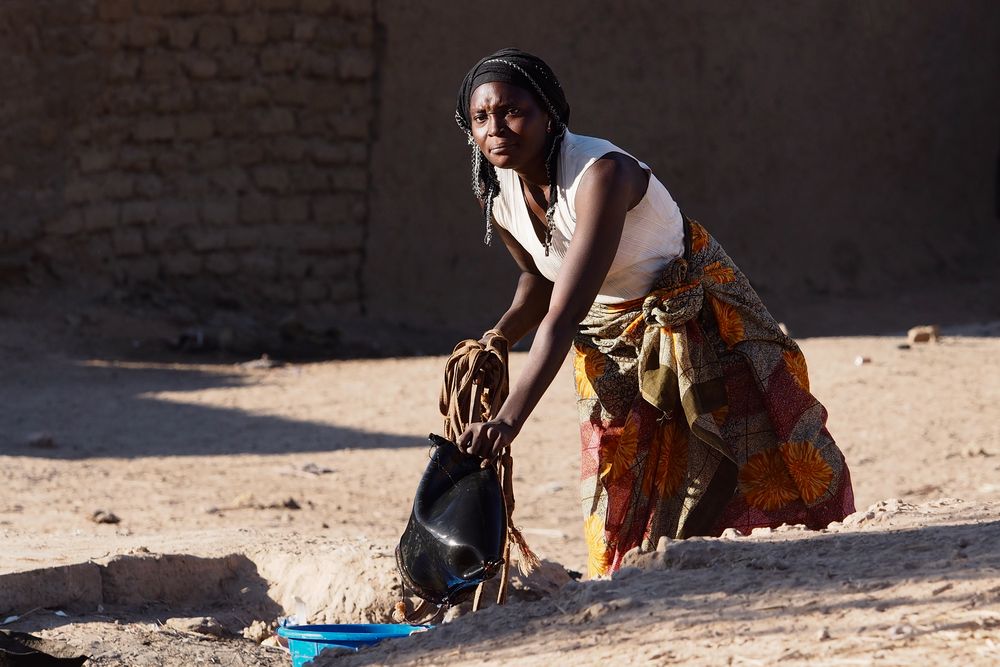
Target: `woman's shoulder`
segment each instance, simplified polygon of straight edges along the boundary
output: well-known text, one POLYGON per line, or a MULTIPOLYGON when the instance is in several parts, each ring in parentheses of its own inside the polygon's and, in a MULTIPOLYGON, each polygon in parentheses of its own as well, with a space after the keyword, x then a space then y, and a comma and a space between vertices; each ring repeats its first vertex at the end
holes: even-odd
POLYGON ((567 129, 564 135, 561 150, 564 156, 569 156, 581 158, 594 157, 600 157, 608 152, 621 151, 618 147, 608 140, 603 138, 572 133, 567 129))
POLYGON ((566 130, 560 152, 560 168, 561 172, 559 179, 565 187, 570 187, 574 184, 578 183, 584 172, 600 158, 610 153, 621 153, 634 159, 645 169, 649 169, 646 165, 629 153, 608 140, 603 138, 576 134, 566 130))

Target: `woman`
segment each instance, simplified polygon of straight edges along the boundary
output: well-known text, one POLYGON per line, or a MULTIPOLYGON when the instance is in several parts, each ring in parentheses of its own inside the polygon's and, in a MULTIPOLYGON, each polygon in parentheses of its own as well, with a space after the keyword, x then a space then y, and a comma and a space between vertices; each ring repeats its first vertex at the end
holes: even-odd
POLYGON ((825 425, 826 411, 810 393, 805 361, 797 345, 782 333, 745 277, 701 225, 683 217, 671 196, 648 166, 605 140, 572 134, 567 128, 570 107, 554 74, 541 59, 516 49, 504 49, 481 60, 465 77, 458 98, 455 118, 473 146, 473 187, 485 213, 487 245, 495 229, 522 272, 513 301, 494 329, 513 343, 537 327, 526 365, 499 414, 491 421, 473 424, 459 437, 459 447, 488 458, 510 446, 572 347, 581 420, 583 496, 590 576, 606 575, 620 567, 624 553, 635 547, 652 548, 661 536, 680 538, 798 522, 817 529, 854 511, 849 471, 825 425))

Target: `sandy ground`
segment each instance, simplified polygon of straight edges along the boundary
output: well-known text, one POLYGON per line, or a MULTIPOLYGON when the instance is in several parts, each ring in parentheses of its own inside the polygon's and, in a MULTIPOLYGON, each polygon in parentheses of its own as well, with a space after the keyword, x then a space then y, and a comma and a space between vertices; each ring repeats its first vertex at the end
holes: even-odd
MULTIPOLYGON (((289 364, 263 369, 217 357, 156 354, 157 336, 134 324, 132 350, 102 344, 100 334, 120 334, 112 316, 83 332, 77 319, 49 314, 23 318, 9 302, 0 307, 0 616, 24 616, 1 627, 69 640, 96 657, 93 664, 285 664, 287 656, 240 639, 218 639, 161 625, 171 616, 215 613, 235 630, 269 610, 211 609, 211 600, 121 604, 56 616, 3 589, 13 576, 46 567, 107 562, 118 554, 185 553, 208 557, 254 551, 256 567, 279 603, 271 617, 292 613, 294 599, 311 620, 331 620, 331 598, 308 595, 309 581, 274 595, 282 570, 274 562, 315 544, 309 567, 323 573, 322 544, 379 545, 380 567, 408 517, 411 495, 427 458, 426 433, 441 428, 436 404, 444 357, 393 358, 289 364), (97 510, 117 515, 118 523, 94 523, 97 510)), ((412 640, 390 643, 334 664, 475 664, 492 657, 502 663, 551 664, 570 653, 575 664, 595 664, 618 658, 653 664, 931 664, 1000 662, 1000 559, 1000 347, 997 326, 958 329, 941 341, 900 350, 897 336, 802 339, 814 392, 830 411, 829 427, 849 460, 859 509, 894 498, 824 534, 789 531, 743 538, 670 544, 612 582, 573 584, 549 600, 484 611, 412 640)), ((578 498, 578 433, 570 370, 567 363, 515 445, 516 519, 537 553, 572 570, 583 570, 585 554, 578 498)), ((520 352, 511 358, 515 375, 525 358, 520 352)))

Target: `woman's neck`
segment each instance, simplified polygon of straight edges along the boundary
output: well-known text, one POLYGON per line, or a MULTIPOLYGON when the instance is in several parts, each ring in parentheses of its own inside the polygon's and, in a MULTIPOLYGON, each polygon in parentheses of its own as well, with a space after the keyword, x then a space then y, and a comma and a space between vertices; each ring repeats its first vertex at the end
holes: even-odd
POLYGON ((549 181, 546 166, 544 160, 539 160, 537 164, 533 164, 529 167, 514 170, 521 180, 529 187, 535 187, 543 189, 548 187, 549 181))

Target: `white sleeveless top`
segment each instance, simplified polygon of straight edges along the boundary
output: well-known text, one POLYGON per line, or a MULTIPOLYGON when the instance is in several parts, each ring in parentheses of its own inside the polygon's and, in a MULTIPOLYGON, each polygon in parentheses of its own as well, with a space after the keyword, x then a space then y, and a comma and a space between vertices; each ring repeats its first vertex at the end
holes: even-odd
MULTIPOLYGON (((573 134, 567 130, 561 145, 557 171, 558 200, 555 212, 550 252, 546 258, 543 244, 536 235, 517 174, 509 169, 496 169, 501 190, 493 205, 493 215, 497 223, 509 232, 532 257, 540 273, 555 283, 569 247, 576 225, 577 215, 575 197, 586 170, 600 158, 610 153, 630 154, 603 139, 573 134)), ((640 202, 627 213, 617 253, 596 299, 600 303, 609 304, 644 297, 664 267, 673 259, 683 254, 683 222, 678 206, 669 193, 644 162, 636 160, 649 175, 647 190, 640 202)))

